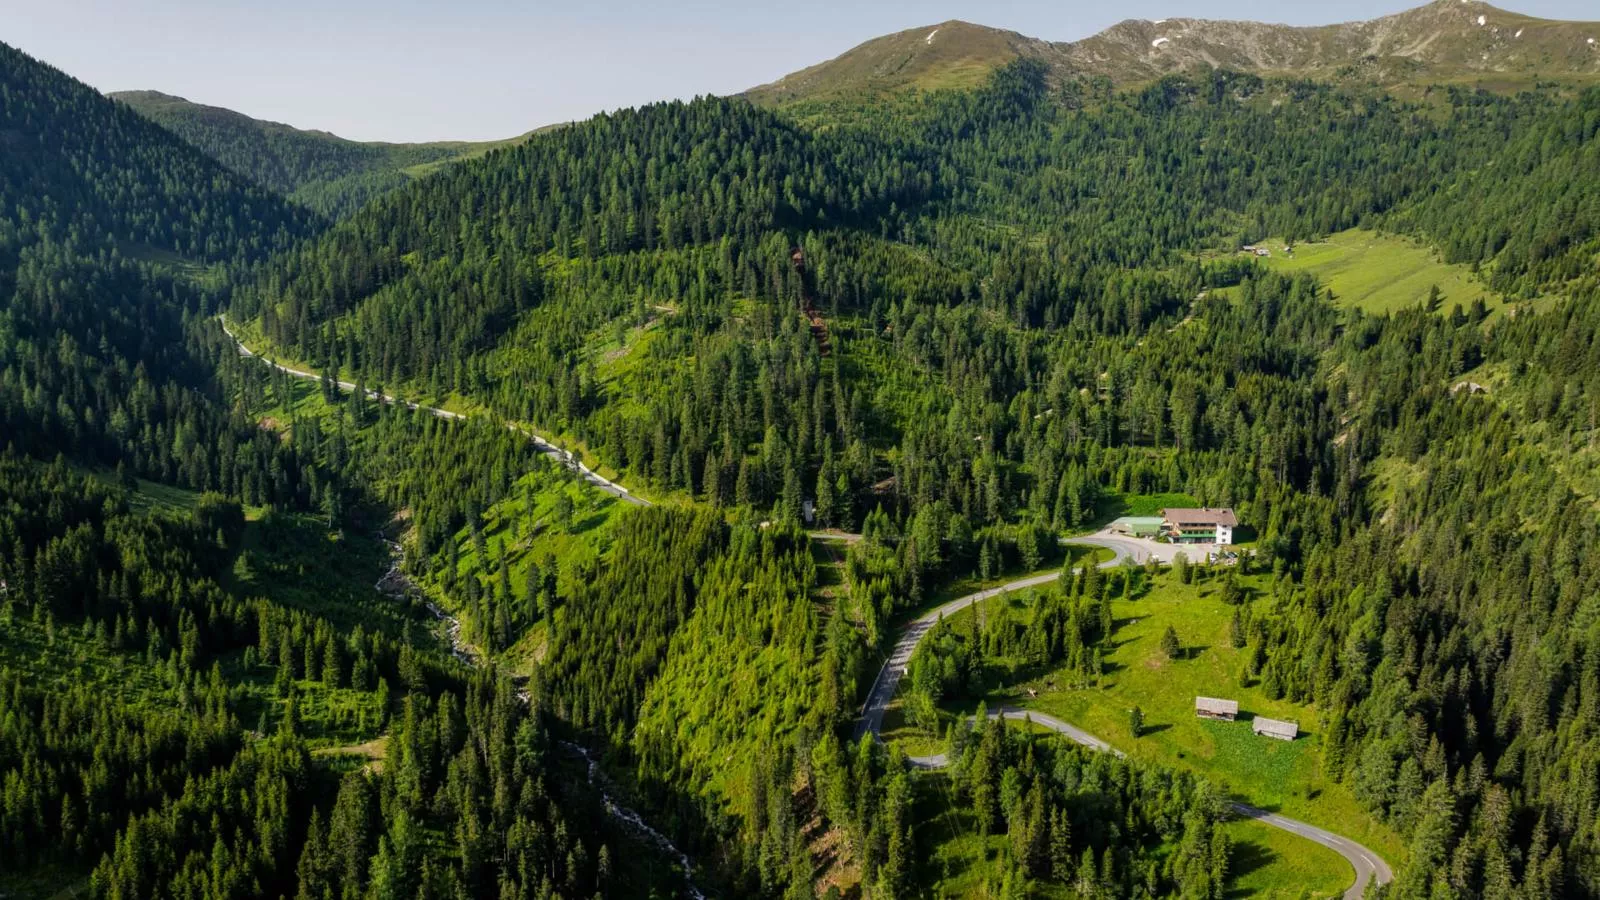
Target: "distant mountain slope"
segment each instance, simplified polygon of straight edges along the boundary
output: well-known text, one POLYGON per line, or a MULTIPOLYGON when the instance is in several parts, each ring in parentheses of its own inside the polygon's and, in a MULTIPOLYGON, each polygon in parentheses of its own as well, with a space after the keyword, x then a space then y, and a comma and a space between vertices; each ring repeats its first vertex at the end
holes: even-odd
POLYGON ((95 254, 135 244, 198 261, 223 262, 260 257, 322 227, 315 217, 228 171, 190 145, 77 80, 6 45, 0 43, 0 148, 6 163, 0 167, 0 244, 70 243, 76 252, 95 254))
POLYGON ((1600 23, 1552 21, 1503 10, 1475 0, 1442 0, 1371 21, 1309 27, 1177 18, 1157 22, 1130 20, 1085 40, 1064 46, 1068 68, 1087 74, 1105 74, 1117 81, 1137 81, 1205 65, 1268 74, 1330 76, 1355 69, 1386 81, 1445 81, 1476 78, 1600 76, 1600 23))
POLYGON ((1018 58, 1041 59, 1056 76, 1104 77, 1119 85, 1149 82, 1166 74, 1213 66, 1261 74, 1297 75, 1320 78, 1357 77, 1386 83, 1476 81, 1494 85, 1523 86, 1537 77, 1600 80, 1600 23, 1552 21, 1503 10, 1475 0, 1443 0, 1369 21, 1310 27, 1199 19, 1129 20, 1077 42, 1053 43, 957 20, 905 31, 868 41, 836 58, 748 91, 750 99, 767 104, 878 95, 902 90, 973 86, 998 67, 1018 58))
POLYGON ((965 88, 979 86, 996 69, 1019 57, 1036 57, 1060 64, 1066 62, 1060 45, 1011 32, 960 21, 951 21, 912 29, 869 40, 834 59, 810 67, 749 91, 747 95, 758 103, 777 104, 804 99, 824 99, 855 94, 877 94, 909 89, 965 88))
POLYGON ((487 142, 388 143, 351 141, 323 131, 304 130, 280 123, 255 119, 232 110, 199 104, 157 91, 126 91, 109 95, 187 140, 234 171, 331 217, 339 218, 359 208, 376 195, 399 186, 432 166, 481 154, 521 139, 487 142))
POLYGON ((0 441, 27 452, 111 461, 137 443, 129 423, 139 420, 158 430, 195 413, 193 388, 201 381, 197 362, 184 346, 183 317, 204 303, 194 286, 168 273, 173 261, 214 270, 253 262, 325 227, 321 218, 232 173, 185 142, 79 81, 0 43, 0 264, 0 441))

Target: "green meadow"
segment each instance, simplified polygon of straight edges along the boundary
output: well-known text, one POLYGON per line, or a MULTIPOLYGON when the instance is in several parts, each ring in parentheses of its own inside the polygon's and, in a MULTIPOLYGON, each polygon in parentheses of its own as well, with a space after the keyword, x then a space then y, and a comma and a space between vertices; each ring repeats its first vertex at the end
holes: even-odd
MULTIPOLYGON (((1258 680, 1243 678, 1249 650, 1232 648, 1228 628, 1235 608, 1220 600, 1220 580, 1199 578, 1187 585, 1168 572, 1129 599, 1113 601, 1115 631, 1098 684, 1065 670, 1046 671, 1029 680, 995 687, 984 699, 991 708, 1001 704, 1041 710, 1088 730, 1133 757, 1186 768, 1211 780, 1227 795, 1342 833, 1375 849, 1394 865, 1405 852, 1399 837, 1368 815, 1345 787, 1322 771, 1322 737, 1317 709, 1270 697, 1258 680), (1240 720, 1230 723, 1198 719, 1193 712, 1196 695, 1239 700, 1240 720), (1249 721, 1256 715, 1298 721, 1302 734, 1292 743, 1254 736, 1249 721), (1178 659, 1168 659, 1158 644, 1169 625, 1178 634, 1183 650, 1178 659), (1136 739, 1130 731, 1129 710, 1136 705, 1144 712, 1145 732, 1136 739)), ((1241 844, 1235 891, 1241 896, 1337 895, 1354 877, 1347 863, 1332 851, 1257 823, 1240 821, 1229 826, 1241 844)), ((940 740, 903 720, 896 703, 885 718, 885 737, 899 743, 908 754, 937 752, 940 740)), ((1271 614, 1270 577, 1257 575, 1241 578, 1256 615, 1271 614)), ((940 845, 937 858, 978 853, 977 836, 951 832, 951 846, 940 845)), ((971 713, 972 701, 947 708, 947 720, 971 713)), ((1025 594, 987 600, 986 609, 998 603, 1026 604, 1025 594)), ((959 829, 959 814, 940 817, 941 829, 959 829)), ((971 607, 955 617, 976 615, 971 607)))
POLYGON ((1447 312, 1459 305, 1465 311, 1480 299, 1491 312, 1498 312, 1506 306, 1506 301, 1478 278, 1468 266, 1443 262, 1436 251, 1410 238, 1354 228, 1316 241, 1295 243, 1290 254, 1284 253, 1285 241, 1275 237, 1259 243, 1272 253, 1258 261, 1268 269, 1285 273, 1309 272, 1331 291, 1336 303, 1379 315, 1425 304, 1435 286, 1439 290, 1438 311, 1447 312))

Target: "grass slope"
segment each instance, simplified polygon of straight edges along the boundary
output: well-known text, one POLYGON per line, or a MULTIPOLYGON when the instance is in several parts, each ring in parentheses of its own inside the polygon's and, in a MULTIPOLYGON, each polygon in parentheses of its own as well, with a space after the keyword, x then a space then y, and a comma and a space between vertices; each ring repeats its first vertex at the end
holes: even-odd
MULTIPOLYGON (((918 846, 919 882, 934 885, 931 896, 943 898, 985 896, 986 862, 1009 851, 1009 837, 1002 835, 981 836, 969 805, 958 796, 947 774, 936 772, 918 777, 916 799, 918 828, 914 835, 918 846)), ((1228 898, 1338 898, 1355 876, 1343 858, 1331 850, 1254 821, 1238 819, 1223 826, 1235 845, 1228 898)), ((1065 886, 1049 883, 1034 883, 1029 897, 1072 898, 1080 896, 1065 886)))
POLYGON ((1504 299, 1489 289, 1465 266, 1441 262, 1436 252, 1411 239, 1357 228, 1328 236, 1325 240, 1294 244, 1292 255, 1284 253, 1284 241, 1277 237, 1260 243, 1273 253, 1259 262, 1273 271, 1289 273, 1309 272, 1334 293, 1334 302, 1380 315, 1425 304, 1433 287, 1440 289, 1439 311, 1446 312, 1459 305, 1464 310, 1480 299, 1493 311, 1504 307, 1504 299))
MULTIPOLYGON (((1145 595, 1113 602, 1117 628, 1099 685, 1083 684, 1080 675, 1058 670, 992 691, 985 702, 1036 709, 1080 726, 1134 757, 1187 768, 1215 782, 1224 792, 1329 829, 1368 845, 1395 865, 1404 854, 1403 845, 1394 833, 1371 818, 1344 787, 1322 774, 1317 710, 1270 698, 1255 681, 1240 686, 1247 651, 1231 648, 1228 625, 1234 610, 1217 598, 1217 582, 1186 585, 1165 573, 1145 595), (1241 719, 1233 724, 1199 720, 1192 712, 1195 695, 1238 699, 1241 719), (1301 738, 1288 744, 1254 736, 1248 721, 1254 714, 1300 722, 1301 738), (1185 658, 1168 661, 1159 647, 1161 634, 1171 625, 1185 647, 1185 658), (1136 739, 1129 732, 1129 709, 1137 704, 1145 712, 1145 735, 1136 739)), ((1235 892, 1247 896, 1332 895, 1348 885, 1353 874, 1341 856, 1254 822, 1231 825, 1242 844, 1235 892)), ((956 862, 979 851, 976 836, 957 833, 959 822, 945 815, 939 825, 956 845, 939 847, 934 864, 964 868, 956 862)), ((886 721, 886 738, 901 742, 909 754, 939 750, 938 740, 903 722, 892 706, 886 721)), ((1266 614, 1273 600, 1264 595, 1267 576, 1248 576, 1241 581, 1255 595, 1256 614, 1266 614)), ((971 714, 971 703, 950 710, 951 716, 971 714)), ((970 608, 955 615, 956 621, 976 613, 970 608)), ((987 603, 1023 602, 1020 596, 987 603)))
MULTIPOLYGON (((1248 651, 1235 649, 1229 643, 1229 623, 1234 609, 1218 599, 1216 583, 1183 585, 1171 574, 1161 576, 1150 593, 1135 600, 1113 602, 1116 625, 1113 650, 1105 657, 1106 673, 1099 687, 1074 688, 1072 675, 1050 673, 1032 683, 996 693, 990 700, 1038 708, 1100 735, 1130 755, 1184 766, 1208 777, 1225 790, 1263 806, 1336 831, 1367 844, 1393 861, 1403 852, 1397 837, 1366 814, 1344 786, 1328 779, 1321 770, 1321 741, 1316 709, 1270 698, 1256 681, 1240 686, 1248 651), (1234 698, 1240 702, 1241 719, 1233 724, 1202 720, 1193 714, 1195 696, 1234 698), (1291 744, 1253 736, 1248 720, 1255 715, 1299 721, 1302 736, 1291 744), (1159 648, 1160 637, 1169 625, 1177 632, 1186 657, 1168 661, 1159 648), (1145 712, 1146 734, 1135 740, 1129 732, 1128 710, 1137 704, 1145 712), (1036 701, 1025 698, 1028 686, 1040 692, 1036 701)), ((1256 592, 1256 615, 1265 614, 1273 601, 1262 595, 1265 575, 1241 579, 1247 589, 1256 592)))
MULTIPOLYGON (((456 585, 476 576, 486 584, 494 583, 503 556, 512 589, 521 591, 531 566, 538 565, 545 574, 554 565, 558 595, 571 596, 578 592, 577 581, 591 577, 611 545, 614 520, 626 510, 627 505, 551 466, 541 466, 518 479, 510 497, 490 507, 481 515, 479 529, 488 559, 480 560, 471 528, 462 528, 455 536, 458 555, 456 585)), ((542 619, 516 637, 500 656, 514 674, 527 676, 546 657, 548 624, 542 619)), ((465 617, 459 598, 445 594, 435 577, 423 585, 429 596, 450 612, 465 617)), ((556 617, 579 613, 562 604, 553 611, 556 617)))
POLYGON ((1600 25, 1543 19, 1503 10, 1477 0, 1441 0, 1369 21, 1302 27, 1260 22, 1173 18, 1154 21, 1129 19, 1077 42, 1052 42, 956 20, 870 39, 835 58, 745 92, 756 103, 777 106, 828 104, 930 90, 971 88, 995 69, 1021 56, 1043 61, 1057 78, 1106 78, 1116 85, 1140 86, 1172 73, 1220 68, 1266 75, 1286 75, 1337 81, 1378 82, 1421 97, 1428 85, 1445 84, 1511 92, 1554 78, 1579 87, 1600 81, 1600 45, 1588 44, 1589 37, 1600 37, 1600 25))
POLYGON ((862 99, 898 92, 974 88, 993 71, 1021 55, 1036 55, 1050 50, 1050 44, 1012 32, 959 21, 948 21, 874 38, 834 58, 748 91, 746 95, 757 104, 780 105, 802 100, 811 101, 862 99))

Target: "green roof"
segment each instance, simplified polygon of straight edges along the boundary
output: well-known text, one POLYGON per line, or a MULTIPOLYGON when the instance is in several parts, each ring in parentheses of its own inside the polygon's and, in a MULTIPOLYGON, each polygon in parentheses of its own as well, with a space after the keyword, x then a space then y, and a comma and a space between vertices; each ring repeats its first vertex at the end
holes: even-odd
POLYGON ((1130 517, 1122 517, 1115 520, 1110 524, 1120 524, 1130 526, 1148 526, 1159 527, 1164 523, 1164 519, 1159 516, 1132 516, 1130 517))

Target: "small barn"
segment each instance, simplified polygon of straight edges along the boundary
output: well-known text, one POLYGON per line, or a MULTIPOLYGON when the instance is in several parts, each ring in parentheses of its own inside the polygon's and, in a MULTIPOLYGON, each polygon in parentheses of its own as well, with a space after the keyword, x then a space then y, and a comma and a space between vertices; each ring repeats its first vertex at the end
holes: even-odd
POLYGON ((1221 721, 1236 721, 1239 709, 1238 701, 1197 696, 1195 700, 1196 716, 1221 721))
POLYGON ((1298 722, 1271 719, 1257 716, 1253 719, 1252 726, 1253 733, 1281 740, 1290 741, 1295 740, 1298 734, 1298 722))

